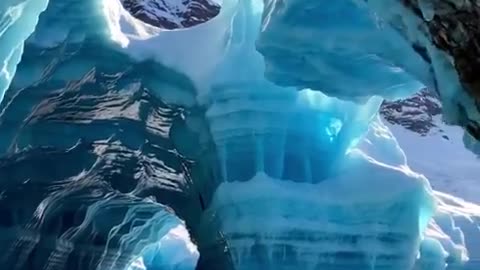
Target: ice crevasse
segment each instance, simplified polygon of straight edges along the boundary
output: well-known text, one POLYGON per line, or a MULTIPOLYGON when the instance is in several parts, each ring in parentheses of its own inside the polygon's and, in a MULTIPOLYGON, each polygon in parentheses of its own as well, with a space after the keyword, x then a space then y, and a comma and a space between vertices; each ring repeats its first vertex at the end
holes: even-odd
MULTIPOLYGON (((376 116, 379 107, 384 98, 393 99, 410 95, 436 79, 429 71, 429 66, 399 34, 377 20, 366 4, 360 1, 338 1, 321 6, 322 1, 287 1, 223 0, 220 14, 206 23, 183 30, 166 31, 144 24, 132 16, 115 0, 89 1, 69 1, 51 0, 36 31, 27 41, 43 49, 67 42, 81 42, 92 37, 103 39, 111 49, 129 56, 132 61, 153 60, 187 77, 195 85, 197 103, 204 107, 212 139, 216 148, 218 173, 210 180, 216 184, 207 185, 207 207, 203 214, 203 223, 213 223, 220 228, 225 237, 234 269, 411 269, 434 270, 459 265, 468 259, 464 238, 455 239, 446 230, 442 218, 432 219, 436 211, 434 194, 425 178, 409 169, 403 153, 392 135, 376 116), (88 24, 74 15, 79 10, 92 16, 88 24), (58 18, 58 10, 66 11, 58 18), (339 11, 347 15, 339 17, 339 11)), ((158 266, 194 269, 198 254, 186 237, 175 237, 177 228, 184 224, 161 205, 143 201, 135 203, 127 212, 122 224, 127 224, 133 215, 148 213, 143 231, 138 230, 121 237, 118 245, 131 254, 129 268, 134 269, 158 266), (172 265, 161 259, 172 258, 171 249, 178 249, 178 244, 188 252, 172 265), (134 238, 149 239, 142 242, 134 238)), ((25 20, 38 17, 46 5, 29 8, 34 1, 23 1, 15 11, 5 4, 6 24, 2 24, 0 39, 7 38, 11 28, 28 22, 24 36, 12 43, 3 43, 1 52, 6 51, 0 90, 5 90, 21 53, 13 53, 31 33, 36 23, 25 20)), ((97 202, 107 211, 125 199, 116 198, 97 202)), ((441 217, 449 218, 458 210, 448 208, 441 217)))

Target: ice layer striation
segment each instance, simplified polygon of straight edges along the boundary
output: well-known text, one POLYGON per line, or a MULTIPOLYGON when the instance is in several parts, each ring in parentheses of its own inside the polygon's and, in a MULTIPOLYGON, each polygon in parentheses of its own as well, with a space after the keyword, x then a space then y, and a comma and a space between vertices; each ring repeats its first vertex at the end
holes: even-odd
MULTIPOLYGON (((75 0, 51 0, 38 23, 29 20, 38 16, 46 5, 34 6, 31 15, 18 16, 5 5, 8 22, 25 23, 23 38, 0 45, 1 51, 6 51, 4 90, 8 86, 21 54, 11 58, 37 25, 36 29, 26 42, 27 48, 2 106, 1 149, 5 156, 2 165, 2 211, 13 217, 2 226, 16 232, 2 244, 6 248, 2 259, 13 269, 174 269, 272 269, 439 270, 452 267, 467 269, 468 245, 452 220, 461 210, 443 205, 437 212, 436 202, 453 202, 432 192, 426 178, 410 170, 403 153, 393 136, 376 116, 383 100, 404 97, 435 83, 428 64, 400 34, 371 13, 371 7, 360 1, 339 1, 325 5, 324 1, 223 0, 219 14, 205 23, 181 30, 163 30, 140 21, 127 12, 118 0, 85 1, 75 0), (74 152, 85 156, 91 167, 48 177, 25 176, 19 173, 18 164, 35 156, 69 155, 74 152), (114 181, 116 176, 123 180, 131 160, 136 160, 131 178, 138 182, 127 187, 114 181), (16 199, 21 192, 37 195, 29 203, 16 199), (66 219, 65 225, 55 226, 59 217, 66 219), (77 265, 83 258, 88 258, 89 265, 77 265), (195 177, 200 172, 208 171, 207 177, 195 177), (31 107, 21 110, 21 103, 31 107)), ((0 39, 6 38, 16 24, 8 23, 0 34, 0 39)), ((463 214, 476 224, 475 211, 463 214)))

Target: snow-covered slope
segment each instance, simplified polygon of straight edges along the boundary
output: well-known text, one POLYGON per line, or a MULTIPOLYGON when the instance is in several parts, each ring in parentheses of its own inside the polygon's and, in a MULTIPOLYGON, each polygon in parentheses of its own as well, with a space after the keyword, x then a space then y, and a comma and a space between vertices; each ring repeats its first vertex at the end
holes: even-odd
POLYGON ((389 125, 407 156, 409 164, 413 170, 424 174, 430 181, 434 189, 460 197, 480 204, 480 160, 472 153, 464 148, 462 144, 462 132, 461 128, 448 126, 442 124, 439 117, 435 117, 433 123, 438 126, 438 130, 434 130, 424 136, 398 125, 389 125))
POLYGON ((446 125, 442 122, 441 105, 437 98, 427 91, 423 91, 410 98, 395 102, 385 102, 382 107, 381 112, 383 118, 396 137, 408 158, 408 163, 414 171, 423 173, 430 181, 434 189, 451 194, 480 204, 480 160, 475 154, 464 148, 462 141, 463 131, 460 127, 446 125))
MULTIPOLYGON (((462 142, 463 132, 462 128, 444 124, 442 120, 441 105, 437 98, 427 91, 423 91, 410 98, 394 102, 385 102, 382 107, 381 113, 385 123, 395 136, 406 155, 408 164, 412 169, 425 175, 435 191, 435 196, 438 202, 438 211, 434 219, 429 226, 425 236, 434 238, 442 242, 443 247, 449 249, 449 256, 457 257, 457 261, 462 261, 462 255, 469 258, 465 269, 479 269, 480 259, 480 252, 477 248, 480 244, 480 205, 480 159, 464 147, 462 142)), ((432 265, 427 259, 423 263, 432 265)))
POLYGON ((445 125, 441 119, 441 106, 438 100, 427 91, 423 91, 411 98, 395 102, 386 102, 382 107, 381 113, 385 122, 395 136, 407 157, 407 161, 412 170, 422 173, 428 178, 435 192, 435 196, 438 201, 439 207, 437 215, 430 225, 425 235, 433 238, 453 242, 443 243, 443 247, 450 247, 453 251, 449 251, 450 256, 458 257, 469 256, 468 269, 477 269, 480 258, 480 252, 476 249, 480 244, 480 230, 478 226, 480 218, 480 165, 480 160, 475 154, 464 148, 462 142, 463 130, 459 127, 445 125), (463 247, 468 249, 469 253, 462 251, 463 247), (459 234, 459 228, 463 233, 459 234))
POLYGON ((188 27, 207 21, 218 14, 220 7, 215 3, 210 0, 122 0, 124 7, 135 17, 145 22, 158 27, 169 29, 188 27))

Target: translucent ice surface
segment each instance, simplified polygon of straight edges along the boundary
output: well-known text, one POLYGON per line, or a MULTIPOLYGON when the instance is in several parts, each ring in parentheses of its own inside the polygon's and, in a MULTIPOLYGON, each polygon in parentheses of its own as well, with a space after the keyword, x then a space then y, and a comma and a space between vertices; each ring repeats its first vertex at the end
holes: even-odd
MULTIPOLYGON (((9 76, 4 85, 10 86, 0 111, 0 215, 0 228, 9 232, 2 241, 0 262, 12 269, 85 270, 221 269, 250 270, 434 270, 455 266, 463 267, 476 243, 467 241, 464 232, 472 232, 477 223, 472 212, 461 216, 472 220, 469 227, 459 221, 463 207, 451 208, 460 201, 433 192, 427 179, 409 168, 406 157, 391 132, 376 116, 383 100, 407 96, 435 82, 428 61, 418 56, 410 42, 371 12, 374 7, 362 1, 224 0, 219 14, 203 24, 179 30, 163 30, 144 23, 127 12, 118 0, 51 0, 30 37, 15 77, 10 60, 17 63, 21 56, 6 57, 9 76)), ((0 42, 0 48, 12 53, 28 37, 27 33, 10 48, 0 42)), ((32 30, 36 23, 27 20, 32 30)), ((24 15, 14 22, 23 22, 24 15)))
POLYGON ((43 12, 47 5, 48 0, 5 0, 0 3, 0 103, 3 99, 3 96, 15 74, 17 64, 19 63, 23 52, 23 46, 24 42, 34 30, 34 29, 37 24, 40 13, 43 12))

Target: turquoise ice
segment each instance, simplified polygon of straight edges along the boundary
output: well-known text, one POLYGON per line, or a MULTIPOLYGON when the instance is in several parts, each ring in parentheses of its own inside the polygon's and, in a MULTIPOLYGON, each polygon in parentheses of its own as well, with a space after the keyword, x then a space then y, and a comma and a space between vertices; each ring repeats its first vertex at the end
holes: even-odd
MULTIPOLYGON (((239 270, 342 269, 428 270, 445 268, 448 262, 457 265, 468 259, 461 242, 428 234, 436 208, 436 200, 426 178, 410 170, 405 157, 393 136, 376 116, 383 100, 408 96, 426 86, 433 86, 436 76, 429 65, 404 38, 371 11, 381 7, 357 1, 331 1, 223 0, 220 15, 205 23, 188 29, 167 31, 150 26, 132 17, 117 0, 52 0, 37 25, 36 19, 46 5, 26 1, 17 8, 1 5, 6 23, 0 33, 0 59, 5 59, 0 85, 2 95, 12 80, 24 40, 38 50, 58 48, 65 44, 98 46, 111 52, 111 65, 126 61, 137 63, 153 61, 163 66, 159 74, 148 74, 155 95, 184 106, 197 105, 204 109, 211 139, 215 147, 217 172, 208 183, 197 183, 207 199, 203 216, 205 224, 213 223, 220 228, 226 240, 234 268, 239 270), (184 93, 178 89, 191 88, 193 93, 184 93)), ((148 200, 129 204, 122 199, 119 207, 127 207, 120 225, 102 232, 128 256, 127 269, 194 269, 199 254, 183 223, 164 206, 148 200), (126 224, 139 221, 143 224, 139 228, 117 235, 126 224)), ((108 223, 109 212, 118 201, 100 200, 89 206, 93 224, 108 223)), ((94 60, 87 53, 81 62, 64 67, 51 80, 72 80, 94 60)), ((18 75, 12 84, 29 85, 42 76, 37 71, 47 68, 38 61, 18 75)), ((104 259, 98 269, 117 266, 104 259)))

